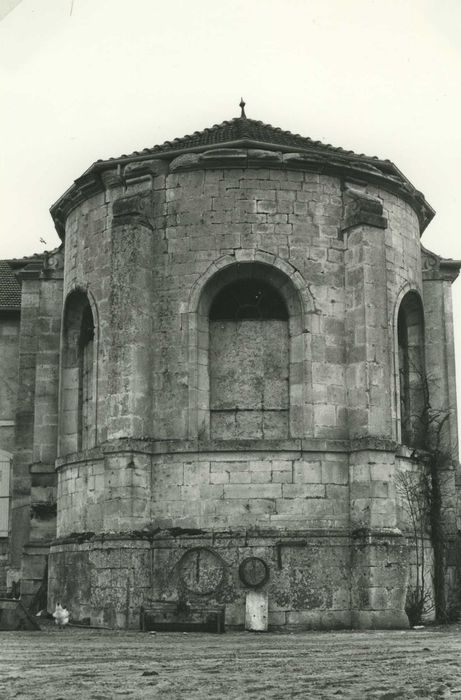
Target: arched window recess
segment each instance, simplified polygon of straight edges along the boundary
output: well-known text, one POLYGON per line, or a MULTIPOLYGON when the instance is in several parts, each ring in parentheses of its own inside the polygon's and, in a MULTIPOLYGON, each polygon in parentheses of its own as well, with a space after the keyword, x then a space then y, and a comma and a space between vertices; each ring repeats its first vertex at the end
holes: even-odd
POLYGON ((424 320, 422 304, 419 296, 416 292, 410 291, 403 298, 399 308, 397 322, 398 360, 398 378, 400 426, 401 442, 413 447, 424 447, 428 428, 427 422, 429 403, 428 386, 424 358, 424 320))
POLYGON ((60 454, 67 454, 94 446, 96 430, 95 363, 95 325, 93 313, 88 297, 82 290, 75 290, 67 298, 64 311, 62 355, 60 435, 60 454))
POLYGON ((310 308, 310 295, 300 275, 294 270, 289 274, 277 267, 256 260, 228 264, 212 274, 194 295, 196 300, 191 310, 190 325, 190 356, 197 361, 191 363, 190 378, 189 428, 191 437, 195 435, 202 439, 282 439, 301 436, 309 430, 306 419, 311 416, 307 408, 306 392, 307 388, 306 375, 309 351, 308 338, 304 330, 306 319, 304 308, 310 308))
POLYGON ((228 285, 217 294, 210 309, 210 320, 229 320, 233 321, 242 320, 266 320, 270 319, 287 320, 288 314, 285 304, 279 293, 269 284, 265 281, 250 278, 237 281, 228 285))

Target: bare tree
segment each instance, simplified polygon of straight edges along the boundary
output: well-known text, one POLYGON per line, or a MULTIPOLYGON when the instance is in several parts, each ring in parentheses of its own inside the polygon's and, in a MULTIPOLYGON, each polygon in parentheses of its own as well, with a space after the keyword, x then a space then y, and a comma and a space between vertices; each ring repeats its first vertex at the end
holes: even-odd
POLYGON ((409 592, 408 607, 414 619, 426 612, 430 595, 425 576, 426 561, 425 542, 429 538, 433 552, 432 578, 434 599, 435 616, 437 621, 446 623, 448 616, 446 590, 447 550, 448 533, 445 526, 447 504, 443 500, 451 479, 453 466, 457 458, 451 445, 448 424, 452 411, 448 409, 437 409, 432 406, 430 392, 431 381, 420 366, 411 368, 418 377, 419 397, 419 411, 411 416, 414 428, 412 438, 413 448, 412 459, 423 467, 417 471, 401 472, 397 474, 396 487, 410 520, 416 553, 416 584, 409 592))
POLYGON ((428 534, 428 512, 427 508, 428 496, 427 492, 428 484, 426 471, 399 471, 396 476, 396 489, 401 499, 402 505, 409 519, 409 523, 411 528, 415 554, 415 583, 410 585, 408 589, 405 608, 411 625, 415 625, 420 623, 424 614, 430 612, 432 604, 431 589, 427 586, 426 575, 426 542, 428 534))

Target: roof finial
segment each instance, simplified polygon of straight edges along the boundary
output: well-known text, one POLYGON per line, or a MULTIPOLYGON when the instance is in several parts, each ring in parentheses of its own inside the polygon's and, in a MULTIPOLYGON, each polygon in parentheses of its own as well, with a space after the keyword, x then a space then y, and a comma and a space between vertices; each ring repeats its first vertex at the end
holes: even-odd
POLYGON ((243 99, 243 97, 241 97, 241 101, 239 105, 241 108, 241 118, 245 118, 246 119, 245 109, 245 104, 246 104, 243 99))

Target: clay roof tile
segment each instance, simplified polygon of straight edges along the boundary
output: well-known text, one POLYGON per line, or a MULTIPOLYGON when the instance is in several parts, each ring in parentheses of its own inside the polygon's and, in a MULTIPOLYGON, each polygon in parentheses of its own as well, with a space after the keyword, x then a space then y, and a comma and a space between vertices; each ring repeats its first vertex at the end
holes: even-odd
POLYGON ((0 310, 20 310, 21 304, 21 285, 16 277, 12 268, 7 260, 0 260, 0 310))

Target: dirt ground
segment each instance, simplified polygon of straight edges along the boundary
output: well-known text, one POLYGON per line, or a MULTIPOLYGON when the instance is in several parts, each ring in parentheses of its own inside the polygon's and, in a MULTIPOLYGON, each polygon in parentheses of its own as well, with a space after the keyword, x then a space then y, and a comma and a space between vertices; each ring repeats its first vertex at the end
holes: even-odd
POLYGON ((345 698, 364 699, 461 698, 461 626, 404 631, 312 632, 289 634, 260 634, 229 632, 222 635, 170 633, 149 633, 67 628, 63 632, 47 624, 40 632, 0 632, 0 698, 99 700, 114 698, 186 698, 191 700, 201 698, 263 699, 288 698, 345 698))

